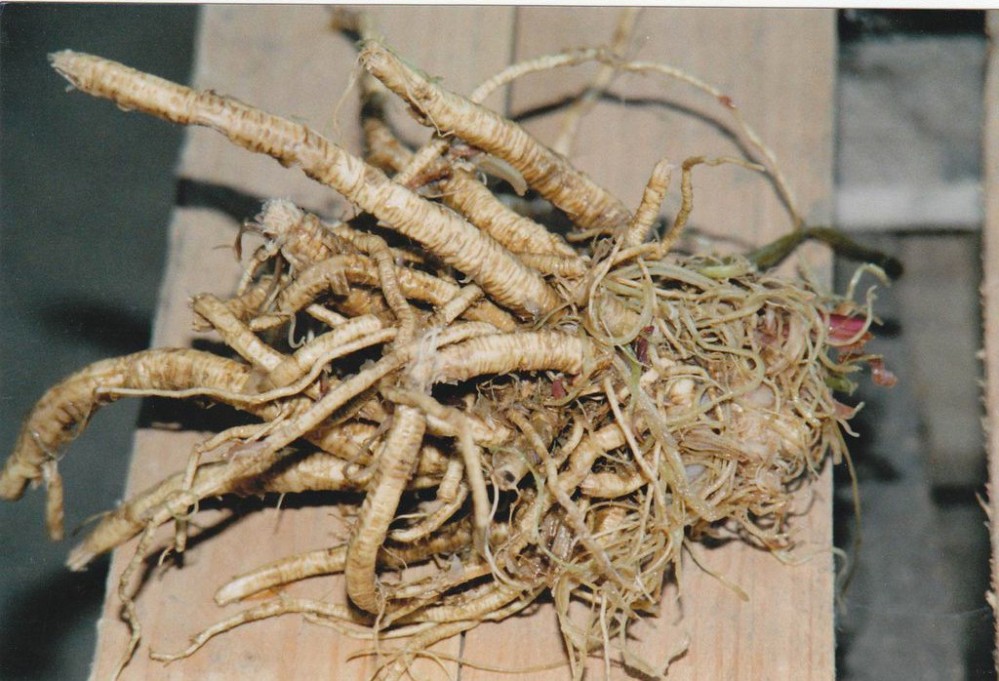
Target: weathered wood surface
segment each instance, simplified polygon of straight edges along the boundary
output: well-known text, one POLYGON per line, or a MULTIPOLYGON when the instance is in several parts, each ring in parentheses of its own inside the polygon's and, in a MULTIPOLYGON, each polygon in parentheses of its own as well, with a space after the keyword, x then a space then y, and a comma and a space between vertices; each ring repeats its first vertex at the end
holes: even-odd
MULTIPOLYGON (((792 183, 805 216, 818 223, 831 219, 834 56, 835 36, 831 12, 797 12, 646 9, 638 20, 633 58, 674 64, 716 85, 729 96, 773 149, 792 183)), ((690 650, 671 667, 669 679, 832 679, 833 647, 830 490, 828 477, 815 487, 818 502, 800 525, 801 553, 818 552, 808 564, 788 569, 766 554, 736 545, 700 554, 706 564, 750 595, 747 603, 712 577, 689 565, 684 574, 683 621, 675 626, 676 608, 665 608, 662 617, 637 629, 638 652, 659 663, 687 636, 690 650)), ((603 102, 584 120, 572 159, 631 206, 636 206, 652 166, 665 155, 679 164, 685 157, 735 155, 739 150, 709 121, 676 113, 672 107, 692 107, 725 124, 725 111, 708 97, 691 96, 691 87, 652 76, 619 76, 610 91, 642 105, 627 107, 603 102)), ((692 225, 714 235, 733 237, 744 244, 765 242, 788 229, 788 216, 763 177, 733 166, 695 169, 692 225)), ((532 8, 518 13, 517 59, 577 45, 607 43, 616 20, 615 10, 577 10, 570 13, 555 8, 532 8)), ((477 627, 466 634, 465 657, 473 661, 501 659, 508 650, 519 668, 558 660, 562 652, 554 615, 548 609, 533 617, 531 629, 520 619, 477 627)), ((557 74, 558 90, 552 91, 552 78, 526 79, 513 87, 512 112, 526 110, 586 86, 588 73, 582 70, 557 74)), ((531 126, 542 138, 551 139, 558 125, 557 116, 531 126)), ((492 675, 464 668, 463 679, 490 679, 492 675)), ((551 671, 518 678, 548 679, 551 671)), ((599 660, 590 672, 602 678, 599 660)), ((616 667, 614 677, 625 675, 616 667)))
MULTIPOLYGON (((721 86, 777 153, 808 219, 827 223, 831 204, 835 29, 832 11, 720 11, 645 9, 639 20, 631 56, 672 63, 721 86)), ((656 662, 687 637, 691 648, 672 668, 669 678, 832 679, 833 647, 830 477, 826 474, 813 490, 814 501, 796 522, 803 566, 786 567, 769 555, 734 544, 699 554, 703 562, 747 592, 748 602, 688 563, 684 576, 683 619, 675 607, 666 607, 661 618, 638 627, 639 651, 656 662)), ((212 642, 190 658, 165 666, 147 659, 149 641, 161 652, 183 648, 190 634, 239 608, 216 609, 210 595, 229 576, 285 554, 340 543, 346 527, 326 510, 291 508, 252 513, 187 553, 183 569, 154 570, 138 597, 144 640, 123 679, 225 679, 368 678, 375 669, 373 657, 347 658, 371 647, 292 616, 249 625, 212 642)), ((334 125, 334 109, 347 85, 356 58, 351 44, 328 31, 325 8, 212 6, 204 9, 194 83, 306 122, 358 150, 355 93, 348 93, 334 125)), ((453 90, 466 91, 510 61, 568 47, 607 43, 617 20, 615 11, 493 7, 457 8, 370 8, 392 46, 453 90)), ((620 78, 610 89, 641 106, 602 102, 584 122, 572 157, 596 179, 635 206, 654 162, 665 155, 677 162, 691 154, 722 155, 738 151, 713 123, 682 114, 688 106, 724 123, 724 109, 682 85, 634 76, 620 78)), ((157 347, 191 343, 189 297, 200 291, 230 292, 238 272, 229 249, 239 221, 214 208, 178 206, 171 228, 171 250, 153 341, 157 347)), ((328 215, 348 210, 334 193, 271 161, 234 148, 210 130, 191 130, 178 174, 196 192, 218 185, 260 198, 285 197, 328 215)), ((751 244, 763 241, 787 229, 788 216, 763 179, 737 167, 695 170, 695 227, 751 244)), ((563 655, 553 611, 545 606, 530 616, 479 628, 436 649, 446 655, 515 669, 560 660, 563 655)), ((145 429, 138 433, 128 489, 132 493, 182 466, 197 434, 145 429)), ((128 546, 114 555, 92 677, 106 679, 127 642, 127 630, 118 617, 117 581, 132 552, 128 546)), ((592 69, 533 76, 516 84, 508 98, 514 114, 583 88, 592 69)), ((342 600, 342 583, 335 577, 295 586, 291 592, 342 600)), ((457 666, 443 660, 444 670, 426 661, 421 678, 443 678, 457 666)), ((539 135, 551 135, 556 118, 529 122, 539 135)), ((495 676, 465 665, 461 677, 479 679, 495 676)), ((198 516, 203 525, 224 517, 218 511, 198 516)), ((811 259, 821 276, 828 264, 820 255, 811 259)), ((553 678, 550 672, 513 678, 553 678)))
MULTIPOLYGON (((996 610, 996 596, 999 592, 999 9, 987 12, 987 28, 989 47, 984 96, 985 104, 983 163, 983 178, 985 221, 983 235, 983 279, 982 292, 984 347, 985 399, 987 412, 985 423, 989 473, 990 532, 992 551, 992 608, 996 610)), ((996 626, 995 653, 999 657, 999 625, 996 626)))

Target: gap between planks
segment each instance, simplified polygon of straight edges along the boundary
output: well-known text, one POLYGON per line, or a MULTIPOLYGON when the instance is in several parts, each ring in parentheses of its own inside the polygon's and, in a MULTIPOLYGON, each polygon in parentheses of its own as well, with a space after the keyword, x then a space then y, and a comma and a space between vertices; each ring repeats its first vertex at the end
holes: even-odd
MULTIPOLYGON (((982 299, 984 346, 985 403, 986 407, 985 427, 989 474, 988 492, 989 500, 989 526, 992 550, 991 557, 992 578, 990 598, 994 616, 996 615, 996 596, 999 592, 999 9, 986 12, 988 47, 988 60, 986 66, 983 149, 983 179, 985 219, 983 234, 983 272, 982 299)), ((995 616, 996 624, 994 653, 999 660, 999 616, 995 616)))

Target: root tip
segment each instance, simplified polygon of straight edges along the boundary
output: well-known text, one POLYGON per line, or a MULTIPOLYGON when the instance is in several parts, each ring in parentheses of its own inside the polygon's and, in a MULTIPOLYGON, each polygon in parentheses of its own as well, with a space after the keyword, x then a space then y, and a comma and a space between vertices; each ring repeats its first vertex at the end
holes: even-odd
POLYGON ((89 564, 96 556, 94 552, 87 550, 82 546, 78 546, 71 551, 66 562, 68 569, 74 572, 80 572, 86 570, 89 564))
POLYGON ((49 53, 47 56, 49 62, 53 69, 54 69, 63 76, 71 79, 71 75, 75 70, 75 64, 80 56, 80 54, 72 50, 67 49, 49 53))

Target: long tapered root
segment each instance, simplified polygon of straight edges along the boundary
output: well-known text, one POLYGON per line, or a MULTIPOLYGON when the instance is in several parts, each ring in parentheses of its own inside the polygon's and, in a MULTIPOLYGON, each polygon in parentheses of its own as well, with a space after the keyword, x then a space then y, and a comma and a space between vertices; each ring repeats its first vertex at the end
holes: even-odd
POLYGON ((252 151, 269 155, 287 166, 299 166, 308 176, 341 192, 348 199, 400 233, 421 243, 427 250, 471 276, 499 302, 520 313, 536 317, 559 305, 555 294, 537 273, 524 266, 499 244, 456 215, 398 185, 378 170, 306 127, 208 91, 200 92, 129 68, 118 63, 85 54, 65 51, 52 54, 52 65, 76 87, 90 94, 111 99, 124 108, 142 111, 179 124, 208 126, 226 135, 231 141, 252 151))
POLYGON ((363 65, 397 95, 405 98, 443 133, 453 133, 470 143, 510 163, 523 175, 528 185, 572 217, 574 222, 585 228, 598 227, 615 227, 629 222, 630 214, 621 202, 582 173, 572 167, 565 158, 546 147, 521 128, 488 109, 438 87, 421 74, 409 67, 378 42, 368 41, 362 50, 361 55, 363 65))

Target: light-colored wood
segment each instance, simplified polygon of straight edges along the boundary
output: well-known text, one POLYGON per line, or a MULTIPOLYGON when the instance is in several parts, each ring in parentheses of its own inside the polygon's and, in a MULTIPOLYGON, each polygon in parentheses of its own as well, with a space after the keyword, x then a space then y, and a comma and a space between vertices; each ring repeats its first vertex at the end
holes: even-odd
MULTIPOLYGON (((833 12, 646 10, 639 21, 636 57, 676 64, 723 87, 777 152, 807 218, 821 224, 831 218, 834 55, 833 12)), ((833 659, 830 479, 827 474, 813 489, 814 502, 796 524, 803 566, 785 567, 767 554, 734 545, 700 554, 705 564, 738 584, 751 598, 745 604, 714 579, 691 567, 684 572, 683 620, 668 606, 661 619, 637 627, 638 652, 657 662, 685 636, 691 640, 690 652, 676 663, 670 678, 781 679, 832 679, 833 659)), ((334 126, 334 111, 355 63, 352 47, 326 30, 326 10, 314 7, 291 8, 212 6, 203 11, 195 85, 216 89, 275 112, 300 118, 357 150, 355 95, 348 93, 334 126)), ((372 7, 389 42, 411 62, 462 92, 510 60, 609 40, 617 14, 609 10, 372 7)), ((183 646, 189 634, 235 609, 217 610, 209 597, 232 574, 294 551, 332 545, 347 531, 333 515, 313 509, 255 512, 188 552, 183 570, 167 569, 146 582, 138 601, 146 639, 167 652, 183 646)), ((738 151, 715 127, 652 100, 696 108, 724 121, 723 109, 680 84, 629 76, 611 88, 645 104, 627 109, 603 102, 584 123, 573 160, 634 207, 654 163, 665 155, 677 162, 692 154, 723 155, 738 151)), ((293 616, 247 626, 211 643, 190 658, 165 667, 149 660, 145 643, 122 678, 213 679, 367 678, 374 671, 371 657, 349 662, 347 656, 367 647, 293 616)), ((237 223, 210 209, 178 208, 171 229, 171 251, 153 343, 158 346, 190 343, 188 297, 199 291, 229 292, 236 273, 229 246, 237 223)), ((232 187, 261 198, 281 196, 330 215, 346 209, 336 195, 271 161, 234 148, 209 130, 191 130, 179 172, 182 178, 232 187)), ((696 169, 694 226, 747 244, 763 241, 787 230, 788 217, 763 178, 736 167, 696 169)), ((484 625, 465 635, 463 653, 471 661, 516 668, 563 659, 551 607, 501 625, 484 625)), ((132 492, 182 465, 196 434, 144 430, 138 433, 129 487, 132 492)), ((93 678, 105 679, 126 643, 126 629, 119 619, 115 584, 131 553, 128 546, 113 559, 93 678)), ((509 99, 515 113, 584 86, 592 69, 533 76, 516 85, 509 99)), ((331 577, 296 586, 292 592, 342 600, 342 585, 331 577)), ((557 120, 536 120, 530 126, 549 140, 557 120)), ((456 656, 463 641, 454 638, 437 650, 456 656)), ((464 664, 461 678, 494 678, 464 664)), ((426 663, 422 678, 444 678, 440 669, 426 663)), ((827 259, 812 258, 819 276, 827 276, 827 259)), ((548 672, 528 678, 554 678, 562 673, 548 672)))
MULTIPOLYGON (((832 140, 834 129, 832 96, 835 77, 835 31, 833 14, 823 11, 714 10, 644 8, 639 18, 629 58, 673 65, 716 86, 728 96, 776 154, 793 187, 805 218, 812 224, 825 224, 832 218, 832 140)), ((637 205, 654 163, 665 157, 678 164, 690 156, 738 156, 743 154, 725 130, 733 123, 724 106, 686 84, 658 76, 620 75, 609 89, 622 103, 604 101, 583 121, 571 160, 632 207, 637 205)), ((785 232, 791 223, 766 176, 734 166, 694 169, 695 208, 690 224, 726 238, 749 243, 763 241, 785 232)), ((516 58, 521 59, 576 46, 608 43, 616 21, 615 9, 588 9, 569 12, 559 8, 532 8, 519 13, 516 58)), ((595 70, 579 68, 524 79, 513 86, 511 114, 527 111, 584 88, 595 70)), ((552 140, 561 120, 557 114, 526 124, 543 139, 552 140)), ((667 208, 675 211, 678 199, 678 172, 667 208)))
MULTIPOLYGON (((986 71, 983 164, 983 182, 985 205, 985 220, 983 236, 983 271, 982 302, 983 308, 985 397, 987 412, 985 423, 989 463, 989 488, 990 532, 992 551, 992 583, 991 594, 993 611, 997 609, 995 598, 999 591, 999 11, 993 10, 987 13, 987 29, 989 40, 988 62, 986 71)), ((999 657, 999 627, 996 628, 995 653, 999 657)))
MULTIPOLYGON (((632 58, 672 64, 716 85, 729 95, 775 152, 794 189, 804 215, 813 223, 828 223, 831 217, 833 109, 835 66, 834 17, 832 11, 684 10, 645 8, 638 21, 632 58)), ((770 555, 735 544, 701 554, 704 563, 750 595, 746 603, 715 579, 688 564, 684 575, 683 620, 676 625, 677 609, 665 606, 661 619, 636 628, 636 652, 658 664, 688 636, 689 652, 672 666, 669 679, 833 679, 834 671, 830 477, 826 475, 812 488, 816 496, 807 516, 796 519, 800 555, 811 559, 797 567, 785 567, 770 555)), ((681 113, 687 106, 726 123, 724 109, 685 85, 652 77, 620 76, 610 89, 633 106, 601 103, 582 124, 572 161, 631 205, 636 206, 653 165, 664 156, 678 164, 689 155, 736 155, 739 149, 712 124, 681 113)), ((695 209, 690 223, 709 234, 760 244, 787 231, 790 220, 763 177, 734 166, 694 170, 695 209)), ((484 625, 466 633, 465 658, 475 662, 491 661, 521 668, 553 662, 564 653, 550 606, 529 618, 484 625)), ((532 8, 518 14, 517 59, 577 46, 608 43, 616 21, 615 10, 532 8)), ((525 79, 513 87, 511 114, 529 110, 585 88, 594 70, 579 69, 525 79)), ((543 139, 553 139, 560 123, 557 115, 528 124, 543 139)), ((821 277, 828 277, 827 254, 811 251, 812 263, 821 277)), ((462 681, 494 678, 465 666, 462 681)), ((549 679, 552 672, 538 672, 521 679, 549 679)), ((603 677, 599 660, 591 668, 592 679, 603 677)), ((671 215, 678 203, 675 193, 667 209, 671 215)), ((615 678, 626 676, 618 666, 611 671, 615 678)))
MULTIPOLYGON (((328 509, 288 508, 253 513, 225 530, 225 542, 208 541, 187 551, 183 569, 165 569, 147 582, 137 601, 145 639, 121 679, 236 679, 273 680, 370 677, 376 671, 372 655, 349 661, 347 657, 372 647, 292 616, 245 626, 233 635, 213 641, 191 658, 165 666, 148 658, 148 642, 154 642, 157 651, 171 652, 186 647, 188 636, 245 606, 218 609, 211 600, 215 589, 234 575, 291 553, 343 543, 347 530, 328 509)), ((351 42, 328 30, 329 11, 322 7, 207 6, 203 11, 193 80, 196 87, 211 88, 272 111, 303 120, 352 149, 359 150, 356 91, 348 92, 339 117, 344 124, 338 134, 332 114, 350 79, 357 57, 351 42)), ((447 73, 447 83, 466 91, 510 61, 513 8, 374 8, 370 11, 396 47, 430 73, 447 73), (432 35, 450 35, 447 41, 427 38, 432 35)), ((170 251, 152 343, 157 347, 188 345, 196 336, 191 330, 190 296, 201 291, 230 295, 240 272, 230 249, 239 223, 213 209, 177 208, 170 229, 170 251)), ((213 130, 191 129, 178 172, 181 178, 229 187, 260 198, 289 197, 300 204, 333 216, 346 208, 336 193, 269 159, 235 148, 213 130)), ((134 493, 182 467, 198 434, 144 430, 137 434, 127 493, 134 493)), ((114 553, 92 678, 106 680, 127 644, 127 629, 118 616, 117 580, 132 554, 135 542, 114 553)), ((343 585, 337 577, 297 586, 290 593, 342 601, 343 585)), ((434 649, 453 657, 459 653, 460 639, 456 638, 434 649)), ((199 514, 199 523, 213 524, 223 515, 199 514)), ((418 664, 423 673, 439 672, 440 668, 430 662, 418 664)), ((457 671, 453 663, 444 665, 450 674, 457 671)))

